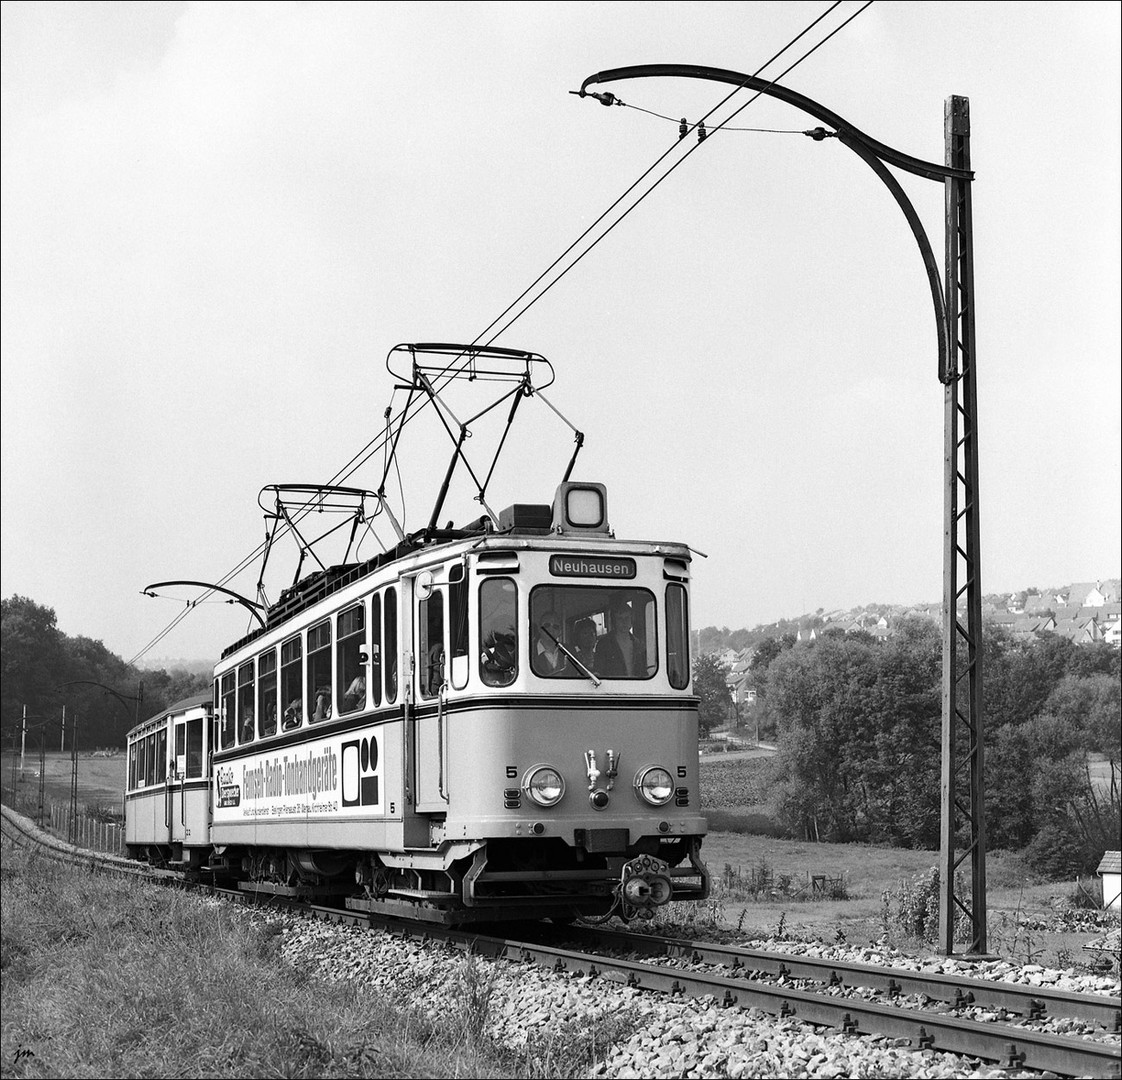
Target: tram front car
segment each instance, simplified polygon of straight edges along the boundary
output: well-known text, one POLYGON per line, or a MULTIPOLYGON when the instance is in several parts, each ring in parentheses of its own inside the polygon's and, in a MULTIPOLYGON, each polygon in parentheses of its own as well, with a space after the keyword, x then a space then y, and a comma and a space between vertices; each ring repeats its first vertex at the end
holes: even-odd
POLYGON ((478 910, 500 908, 555 915, 616 913, 645 918, 670 900, 707 897, 708 877, 698 854, 706 825, 699 811, 697 699, 690 692, 688 593, 690 554, 685 545, 615 540, 609 532, 605 489, 600 485, 566 483, 551 506, 513 506, 500 515, 499 530, 413 578, 418 670, 416 684, 417 810, 431 815, 429 843, 480 841, 460 882, 464 905, 478 910))
MULTIPOLYGON (((309 700, 314 682, 347 686, 358 662, 370 692, 350 716, 339 701, 333 714, 216 754, 215 842, 235 850, 260 852, 287 850, 303 881, 319 870, 351 878, 351 908, 413 914, 446 922, 607 915, 646 919, 670 901, 704 899, 710 883, 699 853, 706 825, 700 811, 697 698, 692 694, 689 655, 689 549, 682 544, 616 540, 609 530, 605 489, 596 483, 562 483, 551 505, 513 505, 491 522, 427 537, 421 546, 380 564, 312 605, 293 620, 232 651, 218 713, 234 712, 234 670, 252 672, 251 655, 280 645, 282 684, 286 656, 303 652, 309 700), (296 763, 339 760, 338 797, 322 806, 284 806, 296 763), (331 667, 312 675, 316 655, 331 667), (338 623, 335 649, 327 636, 338 623)), ((335 785, 334 767, 322 770, 316 786, 335 785)))

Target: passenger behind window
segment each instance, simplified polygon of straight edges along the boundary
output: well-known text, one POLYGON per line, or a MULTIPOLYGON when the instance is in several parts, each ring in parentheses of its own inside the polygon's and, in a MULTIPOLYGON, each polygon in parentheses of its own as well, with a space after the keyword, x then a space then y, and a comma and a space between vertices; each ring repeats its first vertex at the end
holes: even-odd
POLYGON ((584 618, 577 620, 573 627, 573 642, 570 651, 576 659, 587 669, 595 674, 595 656, 597 635, 595 625, 591 619, 584 618))
POLYGON ((282 729, 286 731, 300 726, 302 718, 303 707, 301 699, 293 699, 286 708, 282 720, 282 729))
POLYGON ((244 712, 241 737, 241 742, 246 742, 251 741, 254 737, 254 717, 252 709, 245 709, 244 712))
POLYGON ((365 704, 366 696, 366 682, 364 673, 360 672, 354 679, 346 691, 344 697, 343 710, 349 712, 360 708, 365 704))
POLYGON ((555 615, 547 614, 538 628, 538 635, 534 651, 534 667, 537 674, 544 676, 551 676, 561 673, 567 661, 560 647, 562 632, 561 620, 555 615))
POLYGON ((261 733, 264 737, 276 733, 276 705, 275 701, 269 701, 265 710, 265 715, 261 729, 261 733))
POLYGON ((331 696, 330 685, 326 684, 317 689, 314 706, 314 711, 311 719, 315 722, 325 720, 331 718, 331 696))
POLYGON ((430 647, 426 673, 426 684, 423 689, 426 696, 431 697, 437 694, 444 682, 444 652, 443 643, 439 642, 430 647))
POLYGON ((645 660, 645 650, 632 633, 633 613, 629 606, 623 604, 613 609, 610 632, 599 639, 596 649, 596 671, 599 675, 610 678, 625 678, 642 677, 646 675, 645 660))
POLYGON ((490 685, 507 685, 514 679, 516 667, 516 647, 514 634, 501 631, 493 631, 484 643, 481 660, 484 682, 490 685))

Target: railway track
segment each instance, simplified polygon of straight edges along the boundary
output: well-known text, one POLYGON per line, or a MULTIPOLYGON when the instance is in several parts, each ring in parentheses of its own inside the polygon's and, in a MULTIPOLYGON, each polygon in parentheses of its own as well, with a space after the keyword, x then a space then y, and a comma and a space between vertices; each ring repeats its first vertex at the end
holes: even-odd
MULTIPOLYGON (((641 990, 685 997, 711 998, 725 1007, 752 1008, 853 1035, 882 1035, 906 1041, 915 1048, 942 1051, 998 1063, 1002 1067, 1040 1070, 1067 1076, 1118 1077, 1122 1071, 1122 1052, 1110 1036, 1122 1027, 1122 1003, 1120 999, 835 960, 827 960, 611 930, 578 927, 562 930, 546 925, 520 929, 519 939, 420 924, 328 906, 291 903, 269 896, 268 903, 303 915, 360 927, 381 929, 414 940, 437 941, 487 957, 540 965, 560 973, 599 977, 641 990), (1082 1038, 1040 1030, 1041 1020, 1067 1016, 1099 1029, 1099 1036, 1082 1038), (956 1014, 980 1007, 1000 1016, 988 1022, 956 1014)), ((112 856, 97 855, 47 837, 4 807, 3 832, 21 846, 38 849, 51 859, 134 876, 177 881, 179 876, 112 856)), ((206 887, 208 891, 253 900, 257 893, 206 887)))

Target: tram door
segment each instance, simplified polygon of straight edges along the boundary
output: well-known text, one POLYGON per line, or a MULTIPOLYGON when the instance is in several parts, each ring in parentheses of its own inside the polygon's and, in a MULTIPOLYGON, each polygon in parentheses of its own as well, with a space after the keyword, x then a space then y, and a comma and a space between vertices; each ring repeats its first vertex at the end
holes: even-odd
POLYGON ((166 817, 169 824, 169 838, 171 843, 182 843, 186 837, 186 798, 185 783, 187 768, 187 726, 185 720, 177 719, 174 725, 174 753, 167 781, 168 801, 166 817))
POLYGON ((431 573, 423 572, 414 581, 412 612, 413 681, 414 785, 417 813, 441 813, 447 810, 449 799, 447 787, 447 717, 445 712, 447 699, 446 663, 447 649, 447 585, 433 583, 431 573))

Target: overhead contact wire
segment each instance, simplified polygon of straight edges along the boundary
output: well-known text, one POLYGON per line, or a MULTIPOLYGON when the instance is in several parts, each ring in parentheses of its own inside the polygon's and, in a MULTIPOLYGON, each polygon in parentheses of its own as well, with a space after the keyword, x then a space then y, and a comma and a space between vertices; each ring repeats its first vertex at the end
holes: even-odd
MULTIPOLYGON (((476 345, 611 214, 677 147, 677 143, 670 146, 631 184, 511 302, 470 342, 468 348, 476 345)), ((695 151, 699 143, 690 149, 660 177, 552 281, 485 343, 490 345, 524 315, 557 284, 681 164, 695 151)), ((348 459, 328 481, 333 484, 349 478, 387 443, 393 425, 392 420, 383 431, 348 459)), ((128 662, 132 666, 180 624, 193 607, 213 595, 213 590, 205 590, 194 602, 190 602, 128 662)), ((841 0, 836 1, 755 71, 756 76, 786 52, 840 5, 841 0)), ((217 584, 225 585, 249 568, 266 547, 264 540, 221 578, 217 584)), ((772 81, 776 82, 819 48, 873 2, 868 0, 864 6, 772 81)), ((408 404, 399 415, 401 428, 416 417, 431 401, 427 397, 418 400, 410 414, 408 404)), ((745 86, 743 82, 734 88, 702 117, 698 124, 703 123, 745 86)), ((470 360, 462 355, 458 368, 443 375, 438 381, 442 387, 456 377, 470 360)), ((720 130, 745 107, 759 97, 758 93, 712 131, 720 130)), ((284 535, 292 529, 287 524, 278 531, 278 536, 284 535)), ((297 522, 312 510, 307 509, 298 514, 297 522)))

